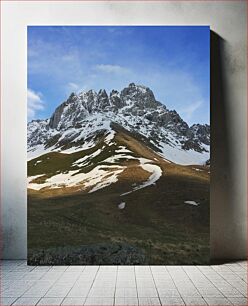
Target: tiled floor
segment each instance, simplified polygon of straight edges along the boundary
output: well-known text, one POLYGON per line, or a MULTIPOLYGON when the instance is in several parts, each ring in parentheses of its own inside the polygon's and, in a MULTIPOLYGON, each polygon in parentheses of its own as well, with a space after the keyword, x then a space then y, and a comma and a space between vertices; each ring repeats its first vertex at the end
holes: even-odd
POLYGON ((25 261, 2 261, 1 268, 1 300, 0 305, 88 305, 193 305, 247 305, 247 262, 239 262, 221 265, 203 266, 82 266, 27 266, 25 261))

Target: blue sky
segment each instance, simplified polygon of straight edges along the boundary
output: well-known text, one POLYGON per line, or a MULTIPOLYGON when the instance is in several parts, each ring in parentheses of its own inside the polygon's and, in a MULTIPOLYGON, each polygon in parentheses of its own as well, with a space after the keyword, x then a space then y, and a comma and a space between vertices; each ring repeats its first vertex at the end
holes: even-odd
POLYGON ((55 108, 65 100, 71 92, 78 92, 93 89, 97 91, 103 87, 108 93, 113 89, 121 90, 132 82, 150 87, 153 91, 157 100, 165 104, 168 109, 175 109, 188 124, 199 123, 209 123, 210 77, 210 32, 208 26, 102 26, 28 26, 28 119, 38 119, 50 117, 55 108))

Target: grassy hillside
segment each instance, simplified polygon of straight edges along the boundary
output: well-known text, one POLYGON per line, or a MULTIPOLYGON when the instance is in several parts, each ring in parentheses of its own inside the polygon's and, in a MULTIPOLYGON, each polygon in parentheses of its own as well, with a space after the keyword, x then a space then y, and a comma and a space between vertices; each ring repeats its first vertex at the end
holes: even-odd
POLYGON ((80 170, 86 172, 107 158, 114 155, 118 146, 124 146, 131 150, 133 156, 148 158, 161 167, 163 173, 156 184, 123 196, 121 194, 132 189, 133 184, 142 182, 149 177, 149 173, 143 170, 135 160, 121 160, 120 164, 127 167, 118 178, 118 182, 92 193, 85 192, 76 188, 45 189, 38 191, 28 190, 28 237, 29 263, 34 264, 58 263, 73 264, 198 264, 208 263, 209 256, 209 168, 197 166, 200 171, 195 170, 196 166, 182 166, 166 162, 157 154, 148 147, 144 141, 117 126, 113 145, 106 146, 101 139, 95 148, 71 154, 49 153, 28 162, 28 175, 46 174, 44 179, 53 175, 59 171, 67 171, 73 169, 72 163, 84 156, 91 154, 97 150, 103 148, 102 152, 92 160, 92 164, 80 170), (191 200, 201 203, 197 206, 185 204, 185 200, 191 200), (122 202, 126 204, 124 209, 119 209, 118 205, 122 202), (36 163, 41 159, 43 163, 36 163))

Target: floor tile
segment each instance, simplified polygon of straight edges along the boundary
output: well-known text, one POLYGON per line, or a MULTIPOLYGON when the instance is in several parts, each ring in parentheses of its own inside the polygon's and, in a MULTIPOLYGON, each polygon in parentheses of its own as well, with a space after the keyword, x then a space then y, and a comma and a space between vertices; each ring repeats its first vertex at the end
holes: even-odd
POLYGON ((106 297, 110 298, 114 296, 115 288, 113 287, 108 287, 106 288, 92 288, 89 293, 88 297, 97 297, 101 298, 106 297))
POLYGON ((224 298, 204 298, 208 305, 211 306, 223 306, 232 305, 230 301, 226 298, 222 297, 224 298))
POLYGON ((71 288, 71 286, 65 285, 55 285, 49 289, 45 296, 46 297, 50 297, 54 298, 61 297, 65 297, 67 295, 71 288))
POLYGON ((85 266, 79 266, 75 265, 77 266, 69 266, 66 271, 67 272, 76 272, 74 271, 78 272, 82 272, 85 268, 85 266))
POLYGON ((180 297, 179 291, 175 288, 176 289, 159 288, 157 288, 159 296, 160 297, 169 297, 173 298, 176 297, 180 297))
POLYGON ((33 273, 38 272, 48 272, 51 268, 53 266, 36 266, 33 270, 32 272, 35 272, 33 273))
POLYGON ((155 287, 155 284, 153 280, 151 279, 136 279, 136 282, 138 287, 147 288, 155 287))
POLYGON ((226 288, 219 288, 218 286, 219 291, 226 297, 243 297, 242 293, 237 290, 231 286, 230 286, 226 288))
POLYGON ((134 280, 136 276, 135 276, 134 272, 118 272, 117 275, 117 279, 132 279, 134 280))
POLYGON ((3 297, 21 297, 27 289, 15 289, 12 288, 8 289, 2 292, 1 295, 3 297))
POLYGON ((229 265, 201 266, 98 266, 45 266, 35 267, 27 266, 25 261, 3 261, 1 278, 2 292, 1 305, 34 305, 38 302, 39 305, 83 305, 113 305, 115 300, 115 305, 138 305, 142 306, 149 305, 157 306, 161 305, 207 305, 246 305, 247 287, 246 265, 242 263, 233 263, 229 265))
POLYGON ((102 265, 104 266, 100 266, 99 271, 99 272, 103 272, 101 271, 106 272, 112 272, 110 273, 114 272, 117 272, 118 268, 117 266, 108 266, 110 265, 106 266, 102 265))
POLYGON ((115 280, 95 280, 92 287, 94 288, 101 287, 99 288, 103 287, 105 288, 108 287, 115 287, 115 282, 116 284, 115 280))
POLYGON ((42 298, 38 303, 37 305, 42 305, 46 306, 50 305, 49 306, 53 305, 57 306, 61 304, 63 300, 63 298, 42 298))
POLYGON ((0 300, 0 305, 2 306, 6 306, 10 305, 15 302, 15 299, 16 301, 17 297, 11 297, 13 298, 9 297, 1 297, 0 300))
POLYGON ((138 298, 139 302, 139 306, 160 306, 161 304, 159 299, 157 298, 148 297, 144 298, 138 298))
POLYGON ((134 272, 135 268, 134 266, 118 266, 118 273, 123 272, 134 272))
POLYGON ((136 284, 135 280, 134 280, 120 279, 122 280, 117 280, 116 285, 116 287, 131 287, 131 288, 136 286, 136 284))
POLYGON ((109 306, 114 305, 114 298, 87 298, 84 305, 91 306, 109 306))
POLYGON ((85 285, 81 284, 79 285, 73 286, 69 292, 68 295, 68 297, 87 297, 87 296, 89 292, 91 287, 90 285, 85 285))
POLYGON ((174 297, 176 298, 162 297, 164 298, 160 298, 160 299, 162 306, 166 306, 179 305, 177 306, 185 305, 184 301, 180 298, 176 297, 178 298, 174 297))
POLYGON ((217 298, 222 298, 223 296, 223 295, 219 290, 214 287, 215 288, 209 287, 198 287, 197 290, 199 291, 200 295, 204 297, 217 298))
POLYGON ((50 270, 52 272, 63 272, 67 270, 69 266, 52 266, 50 270))
POLYGON ((14 305, 22 305, 27 306, 27 305, 29 306, 36 305, 40 299, 41 298, 30 297, 32 298, 24 297, 24 298, 22 297, 18 299, 14 302, 13 306, 14 305))
POLYGON ((122 306, 124 305, 127 306, 129 305, 132 306, 138 305, 138 298, 133 297, 133 298, 117 297, 115 299, 115 305, 122 306))
POLYGON ((159 280, 155 279, 154 281, 156 286, 158 287, 167 288, 175 288, 175 284, 172 280, 168 280, 160 279, 159 280))
POLYGON ((165 271, 165 266, 159 265, 155 266, 157 265, 152 265, 154 266, 150 266, 150 268, 152 272, 156 272, 160 273, 164 271, 165 271))
POLYGON ((158 293, 155 287, 149 288, 143 287, 139 287, 137 288, 138 290, 138 297, 158 297, 158 293))
POLYGON ((184 297, 201 297, 201 294, 194 288, 186 290, 187 289, 179 289, 178 287, 178 290, 181 296, 184 297))
POLYGON ((83 306, 85 302, 86 299, 84 298, 65 298, 62 303, 61 305, 66 305, 70 306, 68 305, 75 306, 73 305, 83 306))
POLYGON ((51 284, 49 282, 47 283, 43 281, 39 283, 37 283, 28 290, 22 295, 25 297, 43 297, 47 292, 51 286, 51 284))
POLYGON ((187 305, 191 306, 189 305, 196 306, 200 306, 207 305, 207 304, 203 298, 199 297, 183 297, 183 299, 186 305, 189 306, 187 305))
POLYGON ((23 277, 22 280, 38 280, 42 278, 45 273, 46 272, 28 272, 30 273, 26 273, 23 277))
POLYGON ((246 306, 248 305, 248 301, 247 298, 228 298, 229 301, 234 305, 242 306, 246 306))
POLYGON ((123 287, 125 288, 116 288, 115 295, 115 297, 119 297, 130 298, 137 297, 137 289, 135 288, 127 288, 123 287))

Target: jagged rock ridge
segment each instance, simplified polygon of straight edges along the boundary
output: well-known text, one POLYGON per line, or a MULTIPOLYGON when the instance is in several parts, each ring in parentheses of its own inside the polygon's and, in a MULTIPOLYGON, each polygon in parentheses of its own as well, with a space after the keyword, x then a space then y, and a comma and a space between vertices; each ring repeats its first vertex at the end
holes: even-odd
POLYGON ((67 100, 57 107, 50 119, 44 120, 34 120, 28 123, 28 151, 31 158, 47 151, 62 151, 70 149, 81 149, 88 148, 92 143, 96 142, 99 134, 107 136, 114 133, 113 124, 117 124, 129 131, 139 136, 147 141, 155 151, 159 152, 166 158, 174 162, 184 164, 205 163, 209 158, 210 132, 209 125, 194 124, 190 127, 179 115, 175 110, 170 111, 161 102, 157 101, 151 89, 150 88, 132 83, 120 92, 112 90, 108 96, 106 90, 101 90, 97 93, 93 90, 77 94, 72 93, 67 100))

